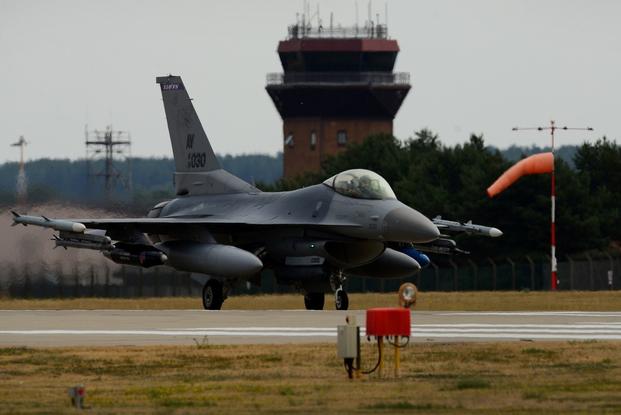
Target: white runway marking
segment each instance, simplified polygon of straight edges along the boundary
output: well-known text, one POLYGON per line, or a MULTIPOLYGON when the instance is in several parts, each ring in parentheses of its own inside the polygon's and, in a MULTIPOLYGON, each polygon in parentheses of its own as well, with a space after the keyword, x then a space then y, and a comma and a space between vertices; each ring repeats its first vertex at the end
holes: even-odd
MULTIPOLYGON (((0 346, 17 345, 108 345, 123 344, 191 344, 193 339, 207 338, 215 344, 250 343, 333 342, 336 337, 336 325, 344 324, 347 314, 355 314, 361 327, 361 335, 365 336, 365 310, 347 312, 286 310, 272 311, 230 311, 212 312, 197 310, 141 310, 114 310, 16 311, 1 310, 0 315, 0 346)), ((621 340, 621 312, 448 312, 413 311, 412 315, 411 336, 413 341, 501 341, 534 340, 621 340)))
POLYGON ((0 331, 0 335, 5 334, 12 335, 96 335, 145 336, 227 336, 264 337, 264 336, 287 337, 312 337, 319 336, 336 337, 336 330, 332 329, 329 331, 293 331, 283 330, 279 328, 274 328, 264 331, 232 330, 221 330, 217 329, 207 330, 6 330, 0 331))
MULTIPOLYGON (((552 324, 548 325, 540 324, 424 324, 411 326, 411 337, 430 339, 436 338, 493 339, 520 339, 524 338, 541 339, 568 339, 585 340, 594 339, 621 340, 621 323, 605 324, 552 324)), ((196 337, 207 336, 240 337, 336 337, 336 328, 324 327, 206 327, 202 328, 191 328, 134 330, 100 329, 96 330, 82 329, 75 330, 67 329, 0 330, 0 335, 24 335, 28 336, 55 335, 63 335, 76 336, 85 335, 146 336, 179 336, 196 337)), ((361 326, 361 335, 366 336, 365 328, 361 326)))
POLYGON ((547 316, 562 317, 616 317, 621 318, 621 312, 592 312, 570 311, 537 311, 521 312, 516 312, 438 312, 437 315, 452 316, 501 316, 499 317, 508 316, 538 316, 543 317, 547 316))

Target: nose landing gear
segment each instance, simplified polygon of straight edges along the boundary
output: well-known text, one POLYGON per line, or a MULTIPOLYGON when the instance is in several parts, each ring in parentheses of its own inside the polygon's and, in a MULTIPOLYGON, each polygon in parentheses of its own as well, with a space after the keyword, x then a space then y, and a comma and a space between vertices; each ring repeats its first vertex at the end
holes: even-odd
POLYGON ((336 310, 347 310, 349 305, 349 301, 348 296, 346 292, 343 288, 343 283, 345 282, 346 278, 341 269, 336 273, 332 274, 330 278, 330 282, 331 286, 335 293, 335 306, 336 310))
MULTIPOLYGON (((335 300, 335 310, 347 310, 349 306, 349 300, 347 292, 344 290, 343 285, 346 278, 342 271, 338 271, 331 274, 329 278, 330 288, 334 292, 335 300)), ((323 286, 319 287, 313 287, 313 289, 318 291, 307 292, 304 296, 304 302, 306 310, 323 310, 325 303, 325 295, 323 290, 329 290, 328 287, 323 286)))
POLYGON ((336 310, 346 310, 348 309, 349 301, 347 293, 344 291, 342 287, 339 287, 335 292, 335 306, 336 310))

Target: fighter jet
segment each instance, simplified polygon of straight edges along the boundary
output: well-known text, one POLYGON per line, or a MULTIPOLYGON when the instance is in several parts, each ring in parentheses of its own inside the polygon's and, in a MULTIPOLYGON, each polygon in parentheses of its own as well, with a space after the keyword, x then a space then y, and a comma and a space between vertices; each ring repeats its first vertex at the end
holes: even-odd
POLYGON ((199 119, 181 77, 169 75, 155 78, 161 89, 175 163, 174 184, 177 198, 159 203, 149 211, 146 218, 54 219, 43 216, 26 216, 13 212, 15 224, 32 225, 50 228, 59 232, 54 236, 55 246, 98 250, 115 263, 147 267, 165 265, 180 270, 209 275, 202 294, 204 309, 219 310, 230 290, 237 282, 256 281, 264 268, 272 269, 279 284, 293 285, 303 293, 305 309, 324 309, 325 292, 334 292, 336 310, 346 310, 350 301, 342 286, 348 276, 359 275, 380 278, 402 278, 414 274, 430 261, 422 251, 449 253, 458 251, 453 241, 440 234, 442 230, 498 236, 502 233, 497 229, 436 219, 432 220, 398 200, 390 186, 380 175, 365 169, 348 170, 327 179, 323 183, 287 192, 264 192, 223 169, 217 159, 199 119))

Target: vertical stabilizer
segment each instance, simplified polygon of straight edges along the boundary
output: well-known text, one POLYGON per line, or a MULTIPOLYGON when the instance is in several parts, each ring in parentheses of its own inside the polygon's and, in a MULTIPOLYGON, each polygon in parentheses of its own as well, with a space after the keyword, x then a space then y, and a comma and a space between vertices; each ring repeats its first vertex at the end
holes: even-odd
POLYGON ((180 76, 171 76, 157 77, 156 82, 160 84, 175 162, 176 172, 184 172, 210 171, 220 169, 221 167, 215 155, 182 81, 180 76))
POLYGON ((226 193, 254 192, 259 190, 246 182, 222 169, 216 157, 190 99, 181 77, 170 75, 156 78, 156 82, 160 85, 175 162, 175 183, 177 195, 221 194, 226 193))

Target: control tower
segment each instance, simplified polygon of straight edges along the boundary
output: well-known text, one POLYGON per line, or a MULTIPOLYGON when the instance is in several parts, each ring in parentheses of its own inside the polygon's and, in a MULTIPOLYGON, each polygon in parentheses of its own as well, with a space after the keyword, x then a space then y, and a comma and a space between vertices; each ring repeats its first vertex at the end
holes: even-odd
POLYGON ((305 21, 288 27, 288 37, 278 43, 278 52, 284 73, 268 73, 266 89, 283 120, 284 177, 291 178, 308 171, 319 171, 322 160, 343 150, 348 144, 361 142, 370 135, 380 133, 392 134, 394 118, 410 89, 409 74, 392 72, 399 50, 397 41, 388 37, 387 26, 370 22, 361 27, 321 26, 313 27, 305 21))

